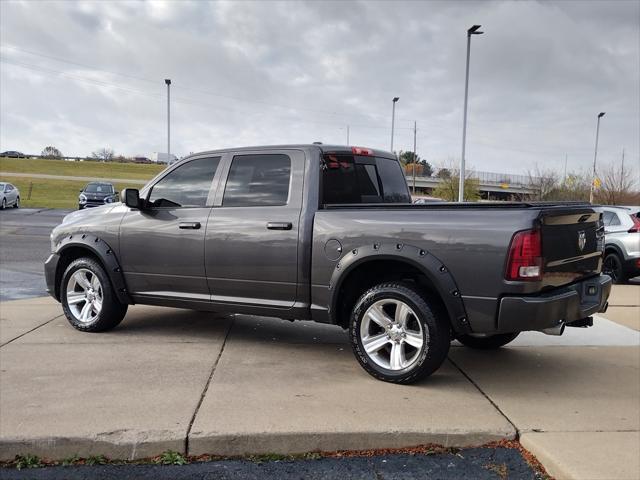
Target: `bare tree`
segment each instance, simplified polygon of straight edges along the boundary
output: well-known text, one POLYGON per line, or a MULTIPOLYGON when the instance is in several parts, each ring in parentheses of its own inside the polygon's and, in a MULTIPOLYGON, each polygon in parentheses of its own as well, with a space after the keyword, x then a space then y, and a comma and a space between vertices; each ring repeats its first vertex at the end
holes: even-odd
POLYGON ((114 152, 113 149, 107 148, 102 148, 92 152, 92 157, 95 159, 102 161, 109 161, 113 160, 114 156, 114 152))
POLYGON ((45 158, 60 158, 63 156, 61 152, 56 147, 52 146, 46 146, 41 153, 41 156, 45 158))
POLYGON ((630 197, 632 193, 632 188, 634 184, 634 180, 628 168, 625 172, 623 164, 612 163, 605 167, 601 172, 600 178, 601 186, 597 192, 596 197, 599 203, 610 205, 618 205, 628 203, 630 197))
POLYGON ((532 199, 542 201, 551 200, 554 192, 559 187, 559 175, 554 170, 542 170, 537 164, 533 169, 527 171, 528 182, 535 192, 532 199))

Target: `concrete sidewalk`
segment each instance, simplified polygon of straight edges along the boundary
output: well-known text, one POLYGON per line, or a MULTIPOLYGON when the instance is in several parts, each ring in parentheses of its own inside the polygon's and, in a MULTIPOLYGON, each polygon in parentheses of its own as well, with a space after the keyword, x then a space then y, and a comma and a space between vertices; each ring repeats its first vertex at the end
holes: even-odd
MULTIPOLYGON (((52 458, 101 454, 114 458, 139 458, 154 455, 168 449, 190 454, 300 453, 305 451, 395 447, 431 443, 464 447, 518 436, 557 478, 638 478, 640 474, 640 332, 601 318, 593 329, 568 329, 563 337, 550 337, 537 333, 525 333, 512 346, 496 352, 481 352, 453 345, 449 360, 433 377, 415 386, 398 386, 376 381, 364 372, 353 357, 346 334, 339 328, 305 322, 291 322, 246 316, 215 316, 183 310, 133 306, 119 328, 103 334, 83 334, 69 327, 58 304, 49 298, 0 302, 0 458, 9 459, 21 452, 52 458)), ((630 305, 640 317, 635 291, 616 287, 614 297, 620 306, 630 305)))

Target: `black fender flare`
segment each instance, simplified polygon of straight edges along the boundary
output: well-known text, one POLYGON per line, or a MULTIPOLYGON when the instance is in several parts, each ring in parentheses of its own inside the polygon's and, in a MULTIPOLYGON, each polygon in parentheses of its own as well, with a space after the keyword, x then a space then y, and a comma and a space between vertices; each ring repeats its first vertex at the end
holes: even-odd
POLYGON ((379 242, 358 247, 353 249, 342 256, 336 265, 332 274, 329 286, 330 298, 329 314, 335 323, 335 315, 340 290, 343 282, 354 269, 370 261, 381 260, 399 260, 416 268, 428 278, 435 287, 443 302, 448 312, 452 327, 456 333, 470 333, 471 329, 461 293, 458 288, 453 276, 447 267, 436 256, 424 249, 411 245, 401 243, 379 242))
MULTIPOLYGON (((119 301, 126 304, 132 304, 134 303, 129 294, 121 267, 112 248, 106 242, 95 235, 87 233, 75 233, 63 237, 59 242, 55 253, 62 256, 67 249, 74 248, 81 248, 90 252, 100 260, 104 267, 106 272, 109 277, 119 301)), ((56 281, 55 290, 56 298, 60 298, 59 286, 56 281)), ((63 273, 56 271, 56 278, 63 273)))

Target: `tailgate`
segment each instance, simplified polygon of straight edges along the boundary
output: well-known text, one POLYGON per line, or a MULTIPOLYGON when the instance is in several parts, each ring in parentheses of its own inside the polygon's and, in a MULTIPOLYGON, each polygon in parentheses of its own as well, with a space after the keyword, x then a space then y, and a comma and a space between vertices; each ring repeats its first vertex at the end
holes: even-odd
POLYGON ((581 278, 600 273, 602 265, 602 256, 604 248, 604 229, 600 219, 601 214, 591 207, 568 207, 558 208, 542 209, 539 218, 541 228, 542 250, 544 261, 544 268, 543 285, 558 286, 573 282, 581 278))

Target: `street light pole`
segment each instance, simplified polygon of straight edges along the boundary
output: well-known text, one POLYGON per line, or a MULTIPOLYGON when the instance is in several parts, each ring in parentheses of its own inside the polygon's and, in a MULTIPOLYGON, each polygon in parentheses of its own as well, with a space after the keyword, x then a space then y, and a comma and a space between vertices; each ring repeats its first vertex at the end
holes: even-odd
POLYGON ((171 153, 170 146, 170 91, 171 79, 165 79, 165 83, 167 86, 167 163, 170 163, 170 157, 171 153))
POLYGON ((399 97, 394 97, 392 101, 392 116, 391 135, 391 139, 390 150, 393 154, 394 133, 395 115, 395 106, 397 102, 399 99, 399 97))
POLYGON ((347 124, 346 133, 347 147, 350 143, 350 126, 348 125, 347 124))
POLYGON ((415 197, 416 193, 416 174, 417 160, 416 147, 417 127, 417 123, 418 122, 414 121, 414 132, 413 153, 413 194, 415 197))
POLYGON ((590 193, 589 202, 593 204, 594 196, 594 185, 596 178, 596 165, 598 145, 600 120, 605 114, 605 112, 600 112, 597 117, 597 124, 595 145, 593 166, 592 175, 592 179, 590 189, 590 193))
POLYGON ((474 25, 467 30, 467 44, 466 67, 465 92, 464 99, 463 127, 462 140, 462 153, 460 165, 459 188, 458 201, 463 203, 464 199, 465 164, 466 133, 467 115, 468 93, 469 74, 471 36, 481 34, 485 32, 479 31, 480 25, 474 25))

